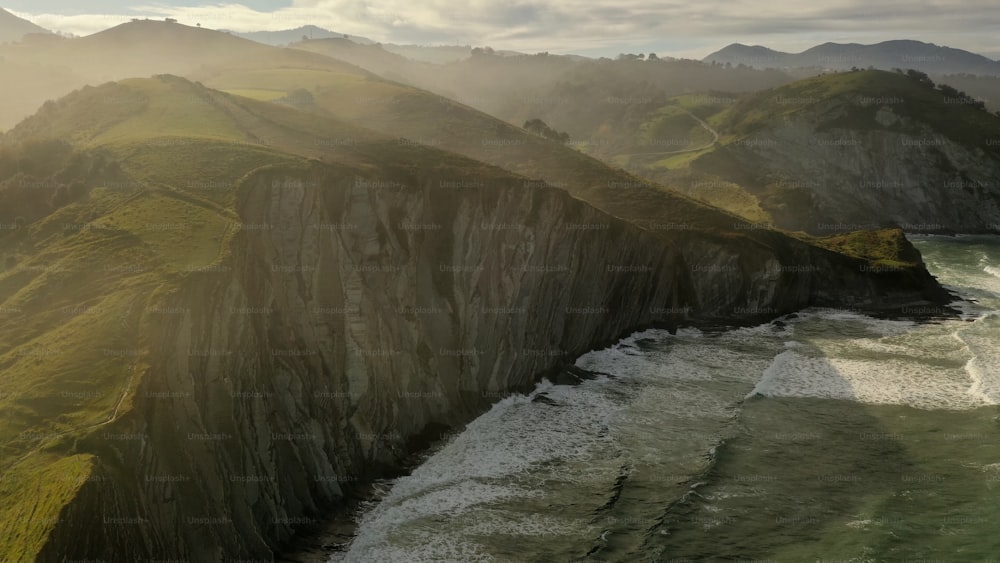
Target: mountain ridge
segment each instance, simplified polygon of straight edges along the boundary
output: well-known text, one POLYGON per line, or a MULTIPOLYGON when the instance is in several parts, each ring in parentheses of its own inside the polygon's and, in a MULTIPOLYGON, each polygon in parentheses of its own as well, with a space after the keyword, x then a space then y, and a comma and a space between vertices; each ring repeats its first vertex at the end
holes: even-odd
POLYGON ((304 38, 311 40, 335 38, 343 38, 362 45, 375 44, 373 40, 363 37, 336 32, 310 24, 287 30, 236 32, 225 30, 220 30, 246 39, 274 46, 285 46, 300 41, 304 38))
POLYGON ((21 18, 10 12, 0 7, 0 43, 21 41, 26 35, 33 34, 50 34, 51 32, 39 26, 28 20, 21 18))
POLYGON ((829 42, 815 46, 798 53, 781 52, 762 46, 750 46, 734 43, 704 57, 703 61, 734 65, 743 64, 756 68, 815 68, 837 70, 847 70, 853 67, 865 68, 871 66, 884 70, 912 68, 934 74, 953 74, 962 73, 993 76, 1000 75, 1000 62, 972 52, 913 40, 904 39, 885 41, 873 44, 849 43, 845 44, 829 42))

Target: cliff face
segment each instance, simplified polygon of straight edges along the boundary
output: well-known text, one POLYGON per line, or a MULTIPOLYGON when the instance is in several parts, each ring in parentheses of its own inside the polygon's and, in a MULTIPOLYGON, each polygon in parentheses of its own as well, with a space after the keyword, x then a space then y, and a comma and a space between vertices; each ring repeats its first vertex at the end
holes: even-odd
POLYGON ((729 146, 729 153, 743 169, 756 171, 758 186, 747 185, 759 194, 768 181, 811 195, 811 208, 784 209, 787 198, 768 208, 781 226, 820 234, 866 228, 894 223, 908 231, 981 233, 1000 232, 1000 162, 989 147, 963 144, 943 135, 924 123, 898 113, 891 104, 863 111, 837 98, 805 112, 788 115, 747 138, 729 146))
MULTIPOLYGON (((921 301, 943 302, 947 297, 924 270, 870 273, 857 262, 774 234, 712 235, 695 231, 653 233, 607 215, 555 188, 526 186, 515 177, 475 189, 440 189, 443 179, 427 173, 408 187, 356 175, 355 171, 317 165, 308 170, 266 169, 247 177, 241 189, 241 225, 221 262, 188 276, 156 305, 173 314, 146 316, 133 411, 78 446, 98 456, 92 476, 63 514, 39 560, 78 558, 223 560, 241 558, 270 559, 297 527, 319 517, 362 478, 397 466, 425 431, 463 424, 506 393, 527 389, 543 374, 566 360, 642 326, 769 317, 811 305, 890 307, 921 301)), ((456 186, 475 180, 449 177, 456 186)))

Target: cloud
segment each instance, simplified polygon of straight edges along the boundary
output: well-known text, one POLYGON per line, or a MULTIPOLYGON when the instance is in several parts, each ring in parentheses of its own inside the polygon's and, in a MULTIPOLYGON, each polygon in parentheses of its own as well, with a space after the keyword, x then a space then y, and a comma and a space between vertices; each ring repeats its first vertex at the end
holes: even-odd
POLYGON ((866 43, 895 38, 914 38, 973 50, 997 48, 990 32, 1000 23, 1000 10, 996 10, 992 0, 885 0, 879 3, 859 0, 827 0, 823 2, 727 0, 649 2, 645 0, 513 0, 502 2, 490 0, 293 0, 289 6, 265 12, 236 2, 191 6, 160 4, 137 5, 125 14, 94 15, 20 14, 46 27, 81 34, 93 33, 139 14, 154 18, 172 17, 189 24, 201 23, 204 27, 242 31, 289 29, 310 24, 385 42, 487 45, 530 52, 624 52, 635 46, 670 46, 666 53, 705 46, 706 52, 733 42, 765 44, 778 49, 793 50, 823 42, 852 38, 866 43))

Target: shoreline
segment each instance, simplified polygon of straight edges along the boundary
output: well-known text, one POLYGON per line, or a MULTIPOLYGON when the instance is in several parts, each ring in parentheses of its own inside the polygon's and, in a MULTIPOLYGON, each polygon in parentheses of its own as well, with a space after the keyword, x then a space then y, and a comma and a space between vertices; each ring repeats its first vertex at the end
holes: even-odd
MULTIPOLYGON (((465 429, 429 429, 433 432, 438 430, 436 439, 428 439, 427 431, 423 432, 422 447, 415 448, 403 461, 397 471, 363 482, 355 489, 349 491, 341 505, 334 507, 314 525, 295 535, 275 556, 275 561, 281 563, 326 563, 339 554, 346 554, 359 528, 360 517, 368 504, 380 502, 395 480, 408 475, 447 444, 450 438, 465 429)), ((882 320, 909 320, 919 323, 931 323, 943 320, 961 320, 962 311, 954 305, 965 300, 954 294, 955 299, 946 305, 936 305, 926 302, 913 306, 931 308, 933 312, 906 313, 907 305, 891 308, 857 309, 813 306, 785 314, 743 318, 728 323, 700 320, 683 323, 656 323, 652 326, 636 327, 609 343, 597 343, 591 351, 606 348, 637 332, 652 329, 666 330, 673 334, 681 328, 693 328, 709 333, 718 333, 748 327, 794 319, 803 312, 815 309, 820 310, 843 311, 865 315, 882 320)), ((572 378, 558 377, 563 372, 573 373, 576 359, 589 352, 584 352, 571 360, 565 358, 561 365, 538 375, 532 386, 546 379, 558 384, 571 384, 572 378)), ((511 394, 531 392, 527 390, 510 390, 511 394)))

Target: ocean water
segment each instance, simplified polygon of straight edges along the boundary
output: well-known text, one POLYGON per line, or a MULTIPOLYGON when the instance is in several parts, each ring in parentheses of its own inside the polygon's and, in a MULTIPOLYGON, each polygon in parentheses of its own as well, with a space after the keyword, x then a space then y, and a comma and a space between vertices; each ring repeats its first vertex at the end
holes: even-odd
POLYGON ((604 375, 575 387, 541 383, 530 395, 507 397, 446 442, 409 475, 388 483, 388 493, 361 511, 357 533, 347 551, 334 555, 331 561, 409 561, 1000 561, 1000 237, 922 237, 914 240, 933 274, 964 299, 961 319, 927 322, 876 319, 848 311, 812 309, 765 325, 716 333, 645 331, 577 359, 578 366, 604 375))

